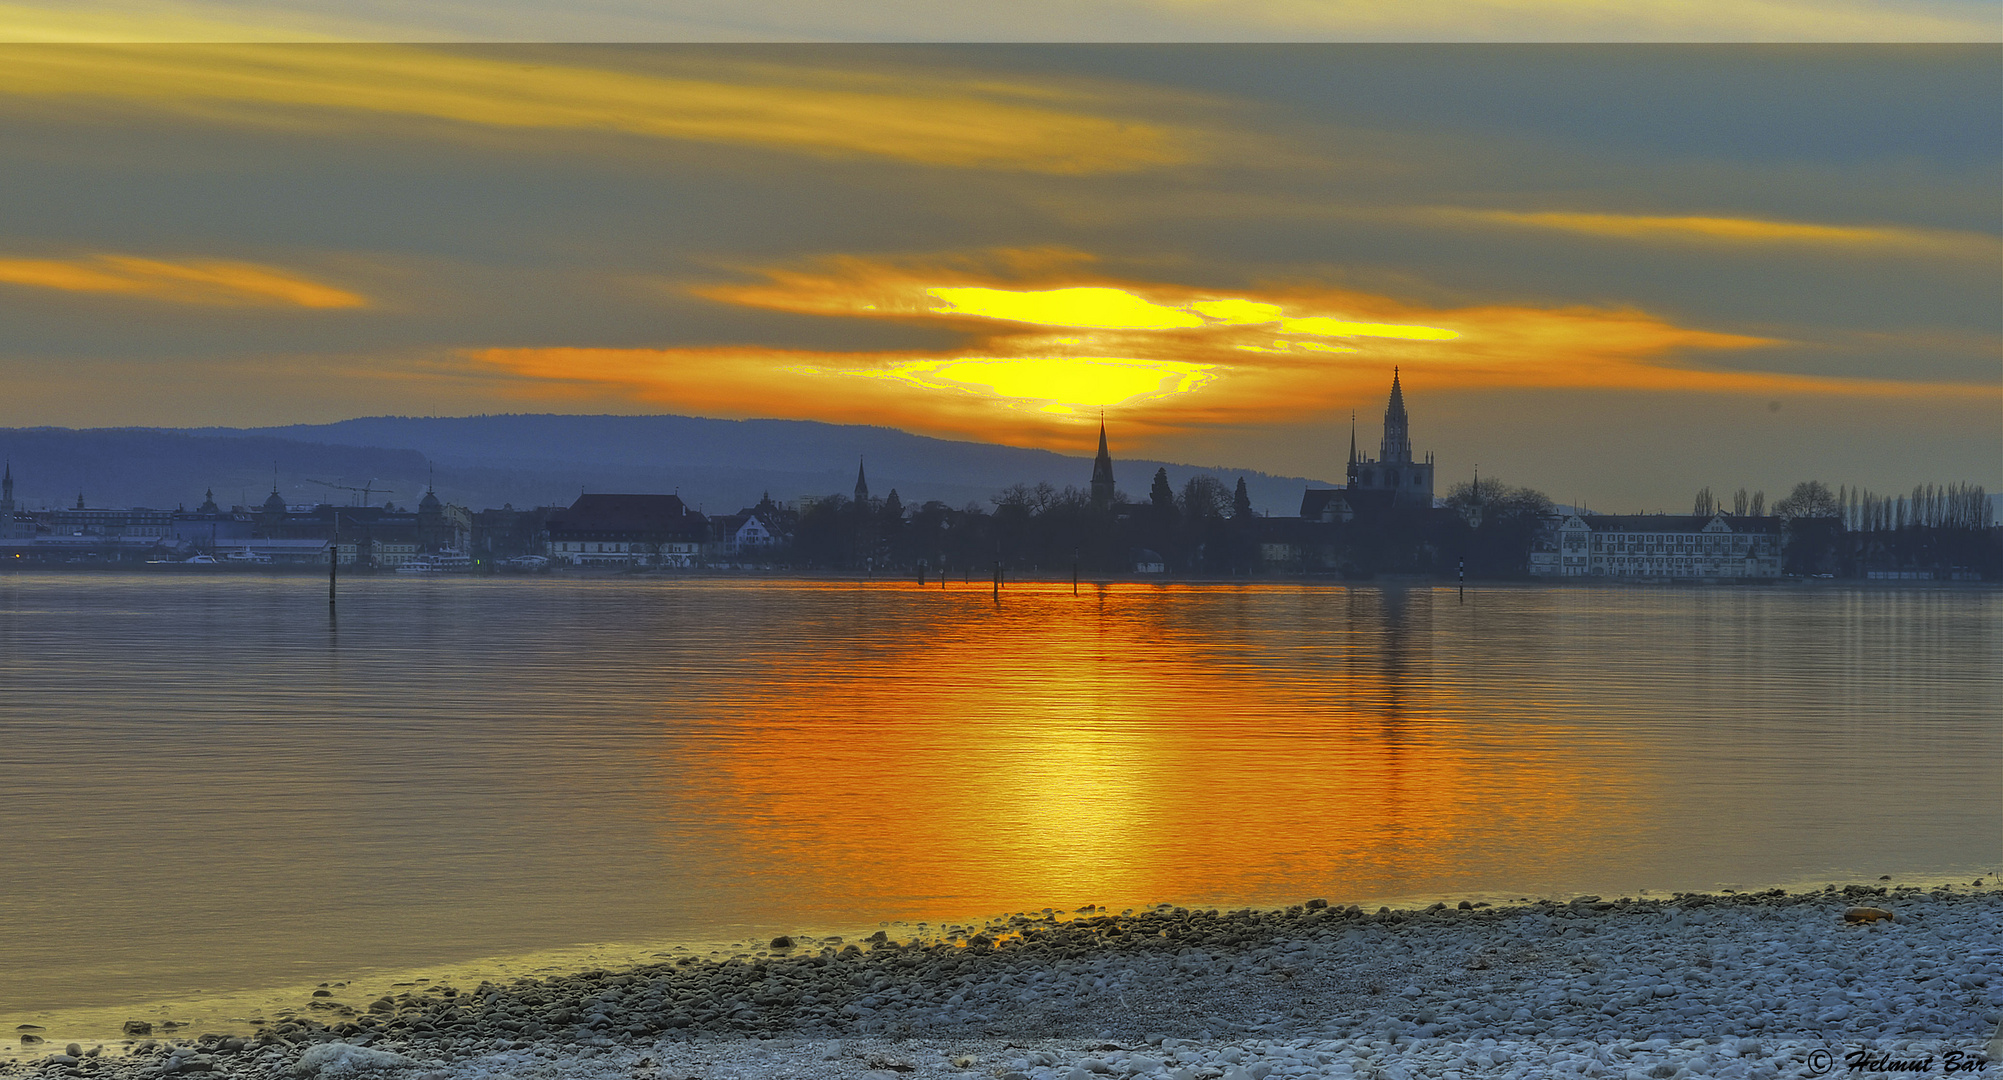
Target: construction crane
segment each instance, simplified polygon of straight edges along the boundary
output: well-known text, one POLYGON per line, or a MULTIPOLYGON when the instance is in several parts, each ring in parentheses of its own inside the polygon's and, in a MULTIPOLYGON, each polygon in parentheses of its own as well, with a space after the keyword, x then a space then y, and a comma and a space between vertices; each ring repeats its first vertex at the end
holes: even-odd
POLYGON ((364 486, 358 487, 309 478, 309 482, 335 489, 361 493, 362 498, 361 505, 372 505, 371 496, 374 491, 381 491, 384 495, 394 494, 391 489, 375 487, 380 478, 370 478, 364 486))

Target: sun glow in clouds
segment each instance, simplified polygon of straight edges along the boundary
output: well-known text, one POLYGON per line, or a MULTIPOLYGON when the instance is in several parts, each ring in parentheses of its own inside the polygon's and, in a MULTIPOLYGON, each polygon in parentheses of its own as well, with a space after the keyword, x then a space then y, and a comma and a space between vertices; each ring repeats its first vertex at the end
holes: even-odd
POLYGON ((1022 291, 983 287, 933 287, 924 292, 946 305, 929 309, 938 314, 963 315, 1043 325, 1106 330, 1157 331, 1279 323, 1281 333, 1330 337, 1369 337, 1431 341, 1454 340, 1460 336, 1457 331, 1427 326, 1351 321, 1323 316, 1289 318, 1279 305, 1238 298, 1199 300, 1180 307, 1158 304, 1117 287, 1085 286, 1044 290, 1022 291))
POLYGON ((887 369, 855 370, 804 367, 801 371, 819 375, 841 375, 888 379, 923 389, 984 393, 1020 402, 1044 403, 1041 411, 1063 415, 1081 408, 1102 408, 1195 391, 1216 377, 1218 366, 1185 362, 1121 358, 1056 358, 967 358, 907 361, 887 369))

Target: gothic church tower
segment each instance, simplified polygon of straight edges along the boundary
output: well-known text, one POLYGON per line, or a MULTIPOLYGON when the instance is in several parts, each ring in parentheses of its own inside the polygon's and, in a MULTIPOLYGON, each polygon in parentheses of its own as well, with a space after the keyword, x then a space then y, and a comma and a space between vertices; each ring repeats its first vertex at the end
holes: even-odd
POLYGON ((1367 503, 1402 508, 1431 508, 1433 496, 1434 465, 1431 453, 1416 461, 1412 453, 1408 418, 1399 371, 1394 367, 1394 377, 1386 410, 1379 459, 1357 457, 1353 417, 1347 490, 1353 495, 1352 504, 1367 503))
POLYGON ((1090 498, 1094 506, 1102 508, 1112 505, 1115 495, 1115 484, 1104 422, 1102 417, 1097 456, 1095 460, 1090 485, 1090 498))

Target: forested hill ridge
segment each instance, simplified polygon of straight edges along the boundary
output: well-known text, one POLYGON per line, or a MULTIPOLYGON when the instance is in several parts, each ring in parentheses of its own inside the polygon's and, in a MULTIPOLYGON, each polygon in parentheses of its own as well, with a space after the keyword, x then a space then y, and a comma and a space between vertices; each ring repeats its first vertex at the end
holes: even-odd
MULTIPOLYGON (((604 416, 509 414, 460 417, 367 417, 327 424, 256 428, 0 429, 0 456, 11 461, 22 506, 72 505, 80 493, 91 506, 194 506, 213 487, 218 503, 261 502, 276 484, 288 503, 348 502, 353 494, 332 484, 371 488, 371 501, 413 505, 430 482, 446 500, 468 506, 568 504, 582 491, 677 492, 690 504, 717 514, 755 503, 765 492, 780 500, 852 491, 858 459, 866 462, 870 490, 880 496, 895 488, 908 506, 936 498, 956 506, 987 500, 1014 483, 1085 487, 1091 475, 1091 457, 1031 449, 936 439, 883 427, 780 420, 719 420, 679 416, 604 416)), ((1120 458, 1114 436, 1115 472, 1121 492, 1144 500, 1156 468, 1166 468, 1176 490, 1193 476, 1212 475, 1231 488, 1242 475, 1256 509, 1278 515, 1297 514, 1303 488, 1325 482, 1235 469, 1120 458)))

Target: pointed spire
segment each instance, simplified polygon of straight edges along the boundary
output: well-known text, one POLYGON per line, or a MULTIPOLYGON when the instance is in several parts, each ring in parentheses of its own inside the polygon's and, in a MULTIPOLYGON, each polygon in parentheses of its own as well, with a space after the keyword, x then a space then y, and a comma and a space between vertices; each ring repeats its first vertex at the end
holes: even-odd
POLYGON ((1115 496, 1115 481, 1106 430, 1102 411, 1098 450, 1094 463, 1090 484, 1090 495, 1094 504, 1103 507, 1111 504, 1115 496))
POLYGON ((1356 414, 1352 409, 1349 453, 1348 464, 1354 466, 1357 462, 1356 429, 1356 414))
POLYGON ((1402 395, 1402 388, 1398 369, 1394 367, 1394 378, 1384 419, 1384 433, 1380 449, 1379 462, 1389 465, 1403 465, 1412 463, 1408 426, 1408 419, 1402 395))
POLYGON ((869 499, 869 495, 864 468, 863 459, 859 457, 857 481, 854 490, 854 500, 860 504, 866 504, 869 499))

